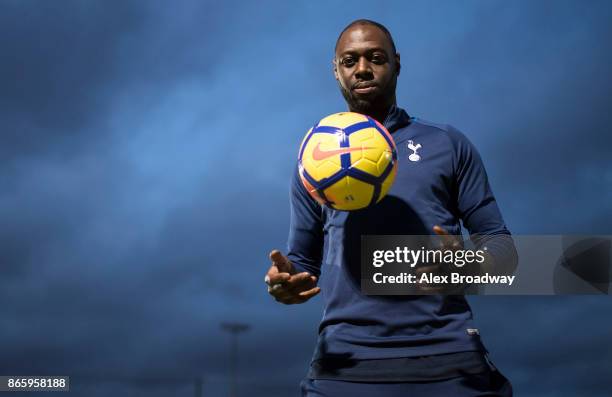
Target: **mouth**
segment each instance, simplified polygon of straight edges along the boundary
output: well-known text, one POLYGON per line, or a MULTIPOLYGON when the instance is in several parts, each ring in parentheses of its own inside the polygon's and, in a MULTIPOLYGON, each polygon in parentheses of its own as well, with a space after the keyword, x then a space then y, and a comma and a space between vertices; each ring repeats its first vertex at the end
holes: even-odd
POLYGON ((378 86, 374 83, 368 82, 366 83, 356 83, 353 87, 353 91, 358 94, 362 95, 366 95, 371 93, 377 90, 378 86))

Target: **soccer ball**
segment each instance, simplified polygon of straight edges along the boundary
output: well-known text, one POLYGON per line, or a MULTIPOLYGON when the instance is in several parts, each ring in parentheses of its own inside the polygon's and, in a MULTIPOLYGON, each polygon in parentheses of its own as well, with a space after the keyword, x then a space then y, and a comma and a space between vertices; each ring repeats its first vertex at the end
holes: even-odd
POLYGON ((349 211, 365 208, 377 203, 385 196, 394 181, 397 169, 397 156, 395 144, 390 134, 379 122, 365 115, 351 112, 342 112, 325 117, 309 130, 303 140, 299 150, 298 163, 299 176, 307 191, 316 201, 333 209, 349 211))

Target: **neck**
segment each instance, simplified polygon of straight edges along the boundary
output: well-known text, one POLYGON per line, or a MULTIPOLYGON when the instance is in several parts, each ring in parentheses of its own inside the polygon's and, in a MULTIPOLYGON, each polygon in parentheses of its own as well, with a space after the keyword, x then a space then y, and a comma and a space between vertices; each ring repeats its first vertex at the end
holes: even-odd
POLYGON ((364 114, 376 120, 380 123, 383 124, 390 111, 397 104, 394 98, 390 105, 378 108, 372 108, 367 110, 359 109, 354 109, 350 107, 349 108, 350 111, 364 114))

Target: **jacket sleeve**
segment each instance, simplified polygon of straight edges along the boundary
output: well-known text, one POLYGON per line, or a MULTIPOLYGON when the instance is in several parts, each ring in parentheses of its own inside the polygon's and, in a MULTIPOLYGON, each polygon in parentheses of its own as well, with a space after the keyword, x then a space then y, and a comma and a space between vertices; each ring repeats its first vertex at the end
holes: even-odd
POLYGON ((506 226, 488 181, 488 177, 482 160, 476 148, 463 134, 455 130, 456 158, 455 174, 457 183, 457 209, 465 227, 470 234, 470 238, 478 250, 486 246, 488 252, 493 258, 495 266, 504 273, 513 271, 517 267, 518 257, 514 243, 509 230, 506 226))
POLYGON ((310 196, 301 182, 296 166, 295 171, 291 179, 290 194, 290 224, 288 240, 288 257, 295 267, 298 272, 306 271, 318 277, 320 273, 324 242, 323 231, 323 211, 320 205, 310 196))

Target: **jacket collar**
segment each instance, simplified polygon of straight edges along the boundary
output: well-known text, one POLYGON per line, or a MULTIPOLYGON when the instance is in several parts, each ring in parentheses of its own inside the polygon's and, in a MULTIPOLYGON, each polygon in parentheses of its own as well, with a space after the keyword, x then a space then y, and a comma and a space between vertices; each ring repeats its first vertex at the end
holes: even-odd
POLYGON ((404 109, 400 108, 395 105, 393 105, 390 109, 388 114, 383 123, 383 124, 388 131, 392 133, 403 127, 408 126, 411 122, 411 118, 404 109))

